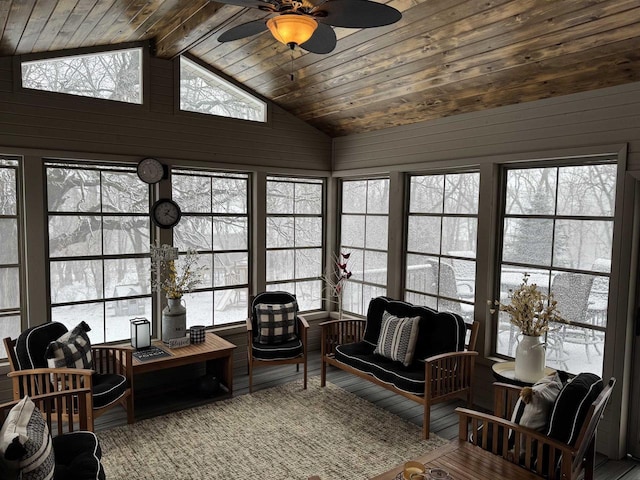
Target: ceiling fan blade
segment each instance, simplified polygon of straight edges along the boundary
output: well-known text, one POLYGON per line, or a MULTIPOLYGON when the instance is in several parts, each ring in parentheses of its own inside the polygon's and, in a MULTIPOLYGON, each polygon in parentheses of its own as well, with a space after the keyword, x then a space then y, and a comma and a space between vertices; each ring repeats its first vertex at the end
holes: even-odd
POLYGON ((268 2, 260 0, 214 0, 218 3, 233 5, 242 7, 251 8, 258 8, 265 7, 270 10, 274 10, 272 4, 268 2))
POLYGON ((322 12, 326 15, 324 16, 319 15, 314 17, 320 22, 334 26, 350 28, 367 28, 388 25, 396 22, 401 19, 402 15, 399 11, 392 7, 382 4, 367 0, 329 0, 314 9, 311 13, 322 12))
POLYGON ((228 30, 218 37, 218 41, 223 42, 227 42, 236 40, 251 36, 266 31, 267 29, 266 23, 264 19, 261 19, 239 25, 228 30))
POLYGON ((329 53, 335 49, 337 40, 334 30, 329 25, 318 23, 318 26, 310 39, 306 42, 300 45, 300 47, 312 53, 321 54, 329 53))

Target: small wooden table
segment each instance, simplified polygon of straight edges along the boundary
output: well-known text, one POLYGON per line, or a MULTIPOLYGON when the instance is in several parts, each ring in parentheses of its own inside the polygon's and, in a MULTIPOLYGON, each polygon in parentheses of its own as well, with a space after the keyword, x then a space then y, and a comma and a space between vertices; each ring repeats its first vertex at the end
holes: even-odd
POLYGON ((171 349, 161 341, 152 342, 153 345, 167 352, 170 356, 164 356, 143 361, 133 357, 132 366, 134 377, 139 374, 154 372, 165 369, 204 362, 206 374, 213 374, 220 380, 220 384, 226 388, 228 397, 233 394, 233 366, 232 355, 236 345, 208 331, 205 335, 205 342, 180 348, 171 349))
MULTIPOLYGON (((531 386, 536 382, 529 382, 517 379, 515 376, 515 361, 509 361, 503 362, 494 363, 492 366, 493 375, 496 381, 524 387, 527 386, 531 386)), ((544 375, 546 376, 554 374, 557 371, 549 367, 545 367, 544 375)))
MULTIPOLYGON (((456 439, 447 444, 413 460, 425 464, 427 469, 432 468, 445 469, 453 480, 494 480, 498 479, 521 480, 540 480, 540 477, 529 471, 505 460, 500 456, 492 454, 466 441, 456 439)), ((372 478, 371 480, 394 480, 403 470, 404 464, 372 478)))

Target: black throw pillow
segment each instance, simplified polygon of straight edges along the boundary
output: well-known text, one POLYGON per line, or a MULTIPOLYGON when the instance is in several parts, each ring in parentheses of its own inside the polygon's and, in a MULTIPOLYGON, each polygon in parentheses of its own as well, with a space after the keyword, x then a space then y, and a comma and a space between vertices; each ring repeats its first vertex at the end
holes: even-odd
POLYGON ((580 373, 574 378, 560 391, 551 411, 547 436, 571 445, 576 441, 585 420, 589 407, 602 391, 604 386, 601 378, 591 373, 580 373))

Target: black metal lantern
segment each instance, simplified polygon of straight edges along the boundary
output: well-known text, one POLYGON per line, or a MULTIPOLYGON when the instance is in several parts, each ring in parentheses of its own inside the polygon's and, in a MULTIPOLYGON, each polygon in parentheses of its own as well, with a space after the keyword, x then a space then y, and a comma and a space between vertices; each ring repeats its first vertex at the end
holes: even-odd
POLYGON ((131 320, 131 344, 136 350, 148 348, 151 346, 151 323, 145 318, 135 318, 131 320))

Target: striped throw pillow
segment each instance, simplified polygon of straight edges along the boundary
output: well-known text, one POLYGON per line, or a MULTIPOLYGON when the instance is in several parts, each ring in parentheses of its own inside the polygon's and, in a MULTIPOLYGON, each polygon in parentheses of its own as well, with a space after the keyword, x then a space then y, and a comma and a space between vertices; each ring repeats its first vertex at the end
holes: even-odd
POLYGON ((386 311, 383 313, 380 333, 374 353, 381 355, 392 360, 401 362, 404 366, 408 366, 412 363, 418 336, 419 324, 420 316, 414 317, 399 318, 386 311))
POLYGON ((0 431, 0 454, 4 456, 5 460, 17 462, 22 480, 48 480, 54 478, 55 462, 51 436, 47 425, 38 409, 29 397, 25 397, 11 409, 0 431))

